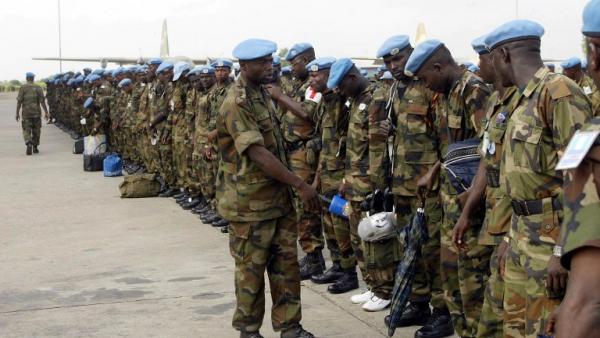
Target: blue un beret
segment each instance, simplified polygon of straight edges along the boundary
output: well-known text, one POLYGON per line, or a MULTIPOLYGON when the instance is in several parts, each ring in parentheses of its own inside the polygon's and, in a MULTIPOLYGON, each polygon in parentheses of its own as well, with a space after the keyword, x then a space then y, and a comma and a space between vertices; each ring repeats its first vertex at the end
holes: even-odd
POLYGON ((385 65, 381 65, 383 66, 380 66, 377 68, 378 72, 384 71, 382 72, 384 72, 388 70, 386 66, 385 65))
POLYGON ((587 69, 588 62, 587 64, 587 59, 583 59, 581 62, 581 67, 585 69, 586 67, 587 69))
POLYGON ((148 66, 149 65, 159 65, 164 61, 160 58, 153 58, 147 61, 148 66))
POLYGON ((388 55, 392 55, 392 56, 397 54, 402 50, 410 45, 409 37, 406 35, 398 35, 388 38, 381 46, 377 52, 377 57, 380 58, 384 57, 388 55))
POLYGON ((31 72, 27 72, 26 74, 26 78, 31 78, 35 77, 35 74, 31 72))
POLYGON ((88 77, 88 82, 90 82, 90 83, 101 79, 101 77, 99 75, 95 74, 90 74, 88 77))
POLYGON ((83 105, 83 107, 87 109, 88 108, 92 105, 94 101, 93 97, 88 97, 85 101, 83 105))
POLYGON ((161 72, 166 71, 173 69, 174 66, 172 62, 170 61, 163 61, 156 70, 156 74, 160 74, 161 72))
POLYGON ((116 69, 112 71, 112 76, 115 77, 123 73, 124 72, 124 68, 123 67, 120 67, 116 68, 116 69))
POLYGON ((120 88, 131 85, 132 83, 132 81, 128 78, 124 78, 126 79, 121 80, 118 85, 119 89, 120 88))
POLYGON ((279 56, 275 55, 273 57, 273 66, 276 66, 281 64, 281 58, 279 56))
POLYGON ((236 46, 233 51, 233 56, 239 60, 244 61, 252 60, 264 57, 269 56, 277 50, 277 44, 271 41, 262 39, 250 39, 243 41, 236 46))
POLYGON ((540 39, 544 34, 544 28, 539 24, 530 20, 519 19, 510 21, 500 26, 487 35, 485 39, 485 43, 490 51, 502 44, 514 41, 529 39, 540 39))
POLYGON ((219 58, 212 62, 211 65, 213 68, 220 67, 227 67, 232 68, 233 64, 233 62, 227 59, 221 58, 219 58))
POLYGON ((564 69, 572 68, 576 66, 581 65, 581 60, 577 57, 571 57, 561 62, 560 66, 564 69))
POLYGON ((174 67, 174 72, 173 81, 177 81, 181 76, 184 72, 191 69, 191 65, 188 63, 184 61, 179 61, 181 62, 177 62, 174 67))
POLYGON ((339 85, 343 80, 347 74, 354 65, 353 61, 348 58, 341 58, 334 62, 331 67, 329 77, 327 82, 327 86, 329 89, 333 89, 339 86, 339 85))
POLYGON ((104 69, 97 69, 92 72, 92 73, 96 75, 103 75, 105 71, 104 69))
POLYGON ((290 61, 300 54, 314 47, 309 43, 304 42, 302 43, 297 43, 293 45, 284 58, 288 61, 290 61))
POLYGON ((431 40, 426 40, 416 46, 414 50, 410 56, 405 66, 405 74, 410 77, 415 76, 417 73, 430 57, 440 48, 445 45, 441 41, 434 39, 429 39, 431 40))
POLYGON ((587 36, 595 37, 600 36, 600 0, 591 0, 585 7, 583 13, 583 22, 582 33, 587 36))
POLYGON ((475 65, 476 64, 472 64, 467 67, 468 70, 474 73, 479 71, 480 70, 479 66, 475 65))
POLYGON ((474 51, 480 55, 488 54, 490 52, 485 42, 487 35, 482 35, 472 41, 471 45, 474 51))
POLYGON ((215 69, 212 66, 208 65, 203 65, 193 68, 186 76, 188 77, 192 75, 209 74, 213 74, 215 73, 215 69))
POLYGON ((284 68, 283 66, 281 70, 282 74, 287 74, 291 73, 291 66, 285 66, 284 68))
POLYGON ((331 67, 336 60, 335 58, 331 57, 321 57, 323 58, 318 58, 308 63, 306 67, 308 70, 313 72, 331 68, 331 67))
POLYGON ((392 76, 391 72, 387 71, 385 71, 383 75, 379 78, 382 80, 393 80, 393 76, 392 76))
POLYGON ((364 69, 359 69, 361 75, 365 76, 366 78, 368 75, 368 71, 364 69))
POLYGON ((136 73, 141 74, 143 74, 147 72, 148 68, 146 65, 142 65, 144 66, 139 66, 136 71, 136 73))

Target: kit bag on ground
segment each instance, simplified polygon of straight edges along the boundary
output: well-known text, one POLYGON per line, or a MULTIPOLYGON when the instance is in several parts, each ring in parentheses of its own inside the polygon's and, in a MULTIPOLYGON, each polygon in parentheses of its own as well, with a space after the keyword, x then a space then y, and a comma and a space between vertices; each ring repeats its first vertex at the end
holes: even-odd
POLYGON ((120 192, 122 198, 132 198, 155 197, 160 193, 161 185, 156 178, 155 174, 134 174, 132 175, 128 175, 124 177, 124 181, 119 185, 120 192))
POLYGON ((103 162, 107 155, 105 152, 100 152, 100 148, 104 146, 103 144, 99 144, 94 153, 88 155, 84 153, 83 158, 83 167, 84 171, 103 171, 103 162))
POLYGON ((110 154, 104 159, 103 163, 104 177, 113 177, 122 176, 122 172, 123 168, 122 161, 118 154, 110 154))

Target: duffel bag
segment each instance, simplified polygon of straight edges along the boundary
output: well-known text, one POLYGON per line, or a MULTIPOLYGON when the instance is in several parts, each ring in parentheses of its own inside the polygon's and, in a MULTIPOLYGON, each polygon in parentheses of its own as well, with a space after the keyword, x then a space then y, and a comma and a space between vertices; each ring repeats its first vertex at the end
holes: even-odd
POLYGON ((161 188, 161 185, 156 178, 155 174, 132 174, 124 177, 124 181, 119 185, 120 192, 122 198, 135 198, 154 197, 158 196, 159 192, 161 188))
POLYGON ((122 176, 123 167, 121 158, 116 154, 110 154, 104 159, 103 164, 104 177, 113 177, 122 176))
POLYGON ((82 154, 84 150, 84 142, 83 138, 80 138, 74 142, 73 149, 73 154, 82 154))
POLYGON ((479 138, 472 138, 466 140, 453 143, 448 146, 448 150, 446 156, 444 157, 443 168, 446 170, 449 181, 457 192, 459 194, 467 190, 471 185, 474 177, 478 169, 480 160, 480 155, 478 151, 478 147, 480 142, 479 138))

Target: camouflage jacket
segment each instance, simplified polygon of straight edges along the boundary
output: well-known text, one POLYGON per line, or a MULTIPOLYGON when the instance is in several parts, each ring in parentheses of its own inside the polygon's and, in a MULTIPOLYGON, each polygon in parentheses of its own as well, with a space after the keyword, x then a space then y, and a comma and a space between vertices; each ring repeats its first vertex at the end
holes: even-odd
POLYGON ((139 90, 140 94, 139 103, 136 113, 136 126, 139 131, 145 131, 150 122, 149 119, 149 96, 152 89, 152 84, 144 83, 140 83, 134 90, 134 97, 139 90))
POLYGON ((577 84, 582 88, 584 92, 588 97, 591 100, 594 116, 600 116, 600 91, 597 87, 592 79, 585 74, 577 84))
POLYGON ((345 179, 346 185, 346 193, 351 201, 362 201, 370 193, 377 189, 385 189, 389 166, 389 160, 387 148, 387 134, 380 133, 379 126, 387 118, 385 110, 386 93, 375 84, 371 83, 355 98, 350 100, 349 123, 346 145, 345 179))
POLYGON ((21 104, 22 114, 21 116, 24 118, 35 118, 41 116, 41 110, 40 105, 44 100, 44 96, 42 88, 40 86, 33 84, 27 83, 20 87, 19 92, 17 97, 17 101, 21 104))
MULTIPOLYGON (((404 88, 400 82, 396 81, 389 92, 388 107, 389 115, 395 120, 396 132, 394 136, 393 176, 392 193, 407 196, 416 196, 416 186, 419 178, 423 176, 440 158, 438 150, 438 136, 434 129, 435 113, 433 101, 434 93, 429 90, 419 81, 412 81, 404 88)), ((437 182, 432 189, 437 191, 437 182)))
MULTIPOLYGON (((600 198, 598 194, 598 187, 599 183, 594 181, 594 170, 600 164, 584 160, 576 170, 581 170, 587 175, 589 175, 581 193, 572 198, 568 198, 566 193, 564 200, 564 218, 561 229, 561 244, 563 252, 561 260, 563 266, 570 269, 571 254, 577 249, 588 246, 595 247, 600 247, 600 227, 598 221, 600 218, 600 198)), ((600 130, 600 118, 597 117, 590 120, 581 130, 600 130)), ((570 181, 571 172, 565 179, 565 189, 569 189, 568 185, 570 181)))
POLYGON ((283 134, 284 138, 287 143, 292 143, 300 141, 308 141, 316 136, 317 110, 318 101, 313 100, 307 96, 307 91, 309 88, 309 79, 303 82, 294 78, 291 89, 285 94, 294 100, 302 103, 302 107, 309 118, 309 120, 305 120, 300 118, 288 111, 283 116, 283 134))
POLYGON ((219 109, 223 102, 228 89, 233 82, 229 80, 225 83, 220 85, 216 83, 213 89, 208 96, 208 109, 209 115, 208 132, 212 131, 216 129, 216 118, 218 114, 219 109))
MULTIPOLYGON (((562 194, 563 174, 555 169, 559 159, 559 154, 563 151, 574 132, 582 126, 592 115, 590 102, 578 85, 563 75, 551 73, 547 68, 541 67, 523 90, 519 92, 515 102, 515 109, 509 120, 504 139, 504 143, 500 172, 502 183, 511 199, 521 201, 538 200, 551 197, 559 198, 562 194)), ((558 221, 548 221, 543 232, 533 231, 527 234, 510 233, 524 239, 554 243, 558 236, 558 221)))
POLYGON ((344 176, 346 151, 346 137, 348 130, 348 125, 349 119, 347 102, 345 98, 336 93, 325 94, 319 105, 318 109, 322 111, 321 126, 321 138, 322 148, 319 155, 319 161, 321 169, 321 189, 323 193, 329 194, 337 192, 344 176))
POLYGON ((214 85, 207 91, 199 92, 196 99, 196 103, 194 125, 195 125, 194 132, 194 144, 195 152, 199 154, 202 149, 207 142, 207 136, 209 131, 208 127, 210 122, 210 105, 209 98, 212 91, 217 87, 214 85))
POLYGON ((217 189, 218 211, 221 216, 230 221, 237 222, 246 222, 267 220, 287 215, 292 209, 291 190, 288 186, 269 177, 251 160, 246 151, 250 145, 257 144, 262 145, 284 164, 287 166, 283 141, 275 114, 275 107, 268 93, 261 87, 248 84, 242 75, 229 89, 217 117, 217 127, 219 147, 219 177, 217 181, 217 189))
POLYGON ((173 131, 173 139, 179 142, 183 142, 189 134, 189 131, 191 127, 185 117, 188 89, 188 84, 181 81, 177 81, 174 86, 172 98, 173 106, 172 104, 173 109, 168 118, 173 131))

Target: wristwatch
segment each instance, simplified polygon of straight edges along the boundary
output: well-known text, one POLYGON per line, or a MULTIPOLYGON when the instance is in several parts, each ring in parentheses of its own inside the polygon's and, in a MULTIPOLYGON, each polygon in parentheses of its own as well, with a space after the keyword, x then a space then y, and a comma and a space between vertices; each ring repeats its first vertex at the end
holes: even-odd
POLYGON ((561 258, 562 254, 562 247, 557 245, 556 244, 553 248, 553 256, 558 257, 556 258, 561 258))

